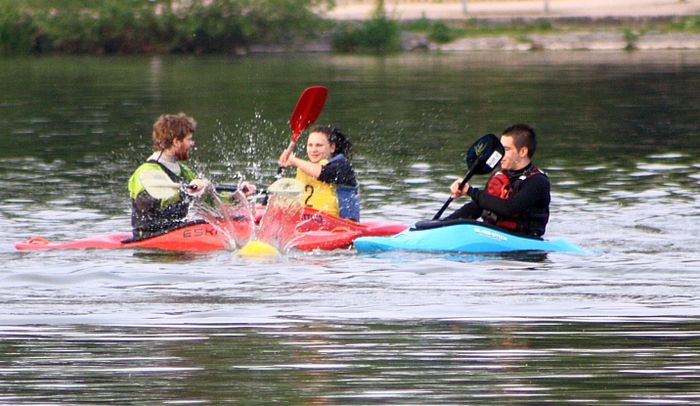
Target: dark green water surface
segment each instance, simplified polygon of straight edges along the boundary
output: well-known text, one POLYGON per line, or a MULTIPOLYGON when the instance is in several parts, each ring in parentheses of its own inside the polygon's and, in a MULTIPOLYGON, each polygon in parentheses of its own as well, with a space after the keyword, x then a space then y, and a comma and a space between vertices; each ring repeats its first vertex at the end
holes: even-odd
POLYGON ((517 53, 422 54, 393 56, 276 55, 244 58, 206 57, 102 58, 90 57, 4 58, 0 63, 0 175, 0 403, 220 404, 538 404, 559 402, 589 404, 695 404, 700 398, 700 198, 700 55, 692 52, 535 52, 517 53), (354 163, 362 188, 363 217, 412 222, 432 217, 446 199, 452 179, 465 174, 464 152, 477 137, 521 121, 537 127, 540 142, 535 162, 550 175, 554 191, 547 238, 564 238, 591 251, 593 255, 501 256, 456 256, 408 254, 358 255, 354 250, 313 253, 292 252, 277 262, 245 260, 230 252, 172 254, 125 250, 18 252, 13 243, 37 235, 61 241, 114 231, 129 231, 129 204, 125 179, 150 152, 150 127, 158 114, 185 111, 198 120, 193 166, 214 181, 232 183, 244 178, 264 187, 272 181, 278 156, 290 138, 287 120, 302 88, 316 83, 328 86, 330 94, 319 121, 344 128, 355 145, 354 163))

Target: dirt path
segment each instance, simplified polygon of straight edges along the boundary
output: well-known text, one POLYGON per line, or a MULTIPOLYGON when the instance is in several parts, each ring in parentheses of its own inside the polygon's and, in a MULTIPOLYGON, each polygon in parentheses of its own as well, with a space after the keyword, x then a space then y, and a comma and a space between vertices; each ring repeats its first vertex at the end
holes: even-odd
MULTIPOLYGON (((390 17, 398 19, 416 19, 424 16, 431 19, 499 18, 497 19, 551 17, 549 18, 582 17, 600 18, 613 17, 617 18, 667 16, 700 15, 700 0, 529 0, 476 0, 446 1, 439 3, 424 1, 397 1, 385 0, 385 10, 390 17)), ((342 20, 365 19, 372 15, 374 8, 374 1, 337 1, 337 7, 327 12, 328 17, 342 20)))

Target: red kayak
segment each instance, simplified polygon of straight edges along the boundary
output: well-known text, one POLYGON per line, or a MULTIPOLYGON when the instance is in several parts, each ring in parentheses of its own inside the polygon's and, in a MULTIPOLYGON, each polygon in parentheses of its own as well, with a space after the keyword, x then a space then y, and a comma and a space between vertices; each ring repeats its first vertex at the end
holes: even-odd
MULTIPOLYGON (((43 237, 36 237, 14 244, 17 250, 83 249, 110 249, 133 248, 155 249, 171 251, 213 251, 227 248, 226 237, 221 236, 217 228, 227 230, 234 228, 234 232, 242 233, 245 227, 237 227, 238 221, 219 222, 216 227, 204 221, 196 221, 159 235, 137 240, 132 239, 132 233, 110 233, 64 242, 52 242, 43 237)), ((306 207, 302 215, 303 221, 296 227, 300 234, 291 242, 291 247, 300 250, 331 250, 351 247, 352 241, 361 236, 386 236, 393 235, 405 230, 408 226, 400 223, 383 220, 371 220, 357 222, 320 212, 306 207)))

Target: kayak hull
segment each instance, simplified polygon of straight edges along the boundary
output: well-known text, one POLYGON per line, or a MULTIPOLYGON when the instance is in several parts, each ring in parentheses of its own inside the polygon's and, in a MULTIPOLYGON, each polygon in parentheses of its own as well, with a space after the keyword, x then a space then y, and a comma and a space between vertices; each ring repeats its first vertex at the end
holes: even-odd
POLYGON ((156 249, 168 251, 209 251, 220 250, 226 247, 225 239, 219 236, 218 232, 212 225, 207 223, 195 222, 156 236, 136 240, 132 240, 132 234, 120 232, 108 233, 71 241, 61 242, 50 241, 42 237, 36 237, 14 244, 17 250, 105 249, 139 248, 148 249, 156 249))
MULTIPOLYGON (((202 221, 196 221, 157 236, 135 240, 131 239, 132 234, 122 232, 108 233, 70 241, 50 241, 42 237, 35 237, 16 243, 15 248, 23 251, 74 249, 115 249, 130 248, 153 249, 169 251, 214 251, 228 248, 227 237, 221 235, 217 228, 210 224, 202 221)), ((371 220, 364 222, 355 222, 311 209, 305 210, 303 216, 304 221, 297 227, 299 234, 289 245, 290 248, 307 251, 312 250, 332 250, 349 248, 357 237, 364 235, 379 236, 393 235, 409 227, 400 223, 382 220, 371 220)), ((228 229, 233 228, 239 236, 247 231, 245 226, 237 227, 238 221, 218 223, 218 228, 228 229)))
POLYGON ((392 236, 380 237, 359 237, 353 243, 356 250, 361 253, 367 253, 389 251, 433 252, 454 253, 497 253, 527 251, 560 252, 582 254, 586 251, 568 241, 560 239, 550 240, 537 239, 518 236, 478 222, 464 221, 439 227, 424 229, 417 229, 413 228, 392 236))
POLYGON ((61 242, 51 241, 43 237, 33 237, 24 241, 19 242, 14 245, 17 250, 41 250, 64 249, 84 249, 88 248, 109 249, 115 249, 122 248, 126 245, 122 241, 132 237, 131 233, 116 232, 93 236, 76 240, 61 242))
POLYGON ((405 224, 397 222, 378 219, 370 219, 358 222, 327 214, 312 208, 306 207, 302 215, 302 222, 297 227, 297 231, 303 233, 311 231, 323 230, 336 232, 341 231, 352 231, 358 233, 358 236, 385 236, 394 235, 410 228, 405 224))

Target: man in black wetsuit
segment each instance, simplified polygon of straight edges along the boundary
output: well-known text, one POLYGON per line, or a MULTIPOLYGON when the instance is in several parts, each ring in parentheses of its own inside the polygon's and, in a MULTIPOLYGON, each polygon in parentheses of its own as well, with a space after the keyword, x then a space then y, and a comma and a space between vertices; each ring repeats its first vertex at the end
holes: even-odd
POLYGON ((471 187, 468 183, 458 191, 461 179, 457 179, 450 187, 453 198, 468 195, 472 200, 444 219, 446 220, 483 218, 484 222, 521 234, 532 237, 541 237, 544 233, 549 216, 550 192, 550 183, 546 174, 533 165, 532 158, 536 149, 536 135, 533 128, 525 124, 514 124, 502 132, 501 141, 505 151, 500 170, 490 177, 485 189, 471 187))

